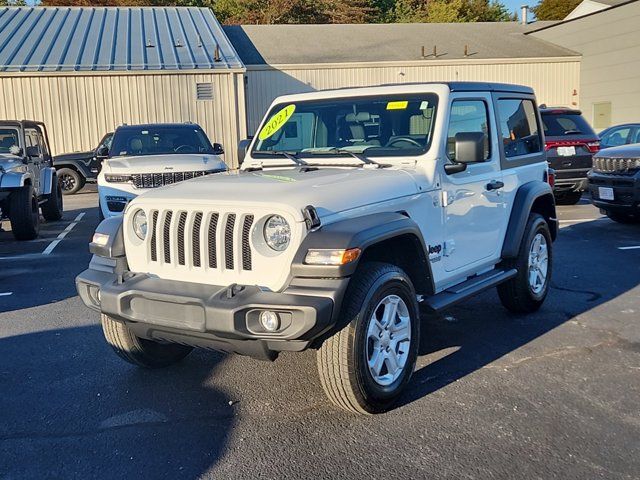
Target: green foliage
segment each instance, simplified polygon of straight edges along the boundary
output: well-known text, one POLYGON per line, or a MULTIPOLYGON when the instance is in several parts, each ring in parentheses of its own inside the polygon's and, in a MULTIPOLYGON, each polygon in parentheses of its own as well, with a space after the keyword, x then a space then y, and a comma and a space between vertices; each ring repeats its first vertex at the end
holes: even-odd
POLYGON ((562 20, 574 9, 580 4, 582 0, 540 0, 538 4, 532 8, 532 10, 538 20, 562 20))

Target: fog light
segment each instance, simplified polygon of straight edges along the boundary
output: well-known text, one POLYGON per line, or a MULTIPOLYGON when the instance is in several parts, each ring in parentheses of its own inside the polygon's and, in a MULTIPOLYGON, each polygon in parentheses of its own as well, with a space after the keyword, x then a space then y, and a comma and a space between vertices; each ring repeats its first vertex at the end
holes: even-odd
POLYGON ((102 246, 106 246, 109 240, 109 235, 103 233, 95 232, 93 236, 92 242, 97 245, 102 246))
POLYGON ((280 326, 280 319, 277 313, 272 311, 264 311, 260 313, 260 321, 263 328, 269 332, 273 332, 277 331, 280 326))

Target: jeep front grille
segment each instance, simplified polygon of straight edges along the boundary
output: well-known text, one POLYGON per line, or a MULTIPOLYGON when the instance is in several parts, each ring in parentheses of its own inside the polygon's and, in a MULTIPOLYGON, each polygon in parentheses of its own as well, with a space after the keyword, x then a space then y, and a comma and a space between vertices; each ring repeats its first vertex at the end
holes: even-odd
POLYGON ((150 216, 151 220, 150 224, 151 234, 149 242, 149 257, 152 263, 159 263, 159 258, 166 264, 202 269, 204 264, 210 270, 219 270, 223 265, 225 270, 252 271, 252 252, 250 240, 250 234, 254 221, 254 215, 248 214, 225 213, 197 211, 193 212, 166 210, 153 210, 150 216))
POLYGON ((150 173, 136 174, 131 174, 131 179, 132 183, 135 188, 155 188, 191 179, 196 177, 200 177, 211 173, 215 173, 218 171, 191 171, 187 172, 150 173))
POLYGON ((593 171, 601 173, 632 173, 640 168, 640 159, 607 158, 597 157, 593 159, 593 171))

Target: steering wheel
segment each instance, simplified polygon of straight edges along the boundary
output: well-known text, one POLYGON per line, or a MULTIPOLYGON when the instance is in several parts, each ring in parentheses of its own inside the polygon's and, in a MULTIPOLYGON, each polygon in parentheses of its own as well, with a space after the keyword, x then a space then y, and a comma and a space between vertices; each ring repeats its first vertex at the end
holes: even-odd
POLYGON ((417 141, 407 136, 399 136, 390 141, 387 145, 387 147, 391 147, 392 146, 396 143, 404 142, 409 143, 419 148, 423 148, 423 145, 422 145, 417 141))
POLYGON ((175 152, 179 153, 183 151, 185 151, 185 153, 187 153, 195 151, 195 149, 192 145, 188 145, 184 144, 186 145, 181 145, 176 148, 175 147, 175 152))

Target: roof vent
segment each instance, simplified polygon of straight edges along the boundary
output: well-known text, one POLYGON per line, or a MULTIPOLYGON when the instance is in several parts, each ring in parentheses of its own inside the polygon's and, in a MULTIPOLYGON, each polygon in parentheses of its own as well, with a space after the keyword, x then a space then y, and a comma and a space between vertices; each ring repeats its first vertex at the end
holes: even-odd
POLYGON ((207 101, 214 99, 213 92, 213 83, 196 83, 196 92, 197 100, 207 101))

